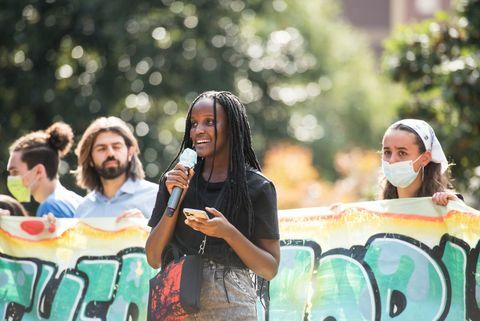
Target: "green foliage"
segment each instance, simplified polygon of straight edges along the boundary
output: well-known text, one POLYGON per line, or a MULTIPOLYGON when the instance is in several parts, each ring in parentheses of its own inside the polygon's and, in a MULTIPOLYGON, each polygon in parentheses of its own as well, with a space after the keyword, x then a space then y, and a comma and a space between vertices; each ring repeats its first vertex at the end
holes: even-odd
MULTIPOLYGON (((29 131, 47 128, 53 121, 62 120, 72 125, 78 138, 93 119, 103 115, 116 115, 128 122, 139 139, 148 179, 156 180, 177 151, 184 125, 183 118, 189 103, 200 92, 211 89, 232 91, 246 103, 253 131, 255 147, 261 156, 268 147, 279 140, 299 142, 314 150, 314 161, 326 178, 336 177, 333 162, 335 152, 355 146, 378 146, 381 133, 390 119, 397 93, 376 76, 374 64, 365 40, 339 19, 338 6, 330 1, 299 2, 295 1, 223 0, 186 2, 170 0, 154 1, 140 0, 132 2, 92 0, 4 0, 0 4, 0 103, 2 114, 0 126, 0 166, 5 169, 8 156, 7 148, 13 140, 29 131)), ((70 155, 62 167, 62 174, 76 168, 74 155, 70 155)), ((73 177, 65 177, 68 186, 73 187, 73 177)))
POLYGON ((453 17, 442 14, 432 20, 400 29, 386 42, 386 52, 383 65, 391 78, 404 84, 410 93, 412 98, 400 109, 400 117, 411 117, 424 119, 433 126, 447 155, 455 165, 452 169, 453 176, 456 180, 457 187, 478 197, 480 193, 480 171, 479 162, 480 142, 479 138, 480 132, 480 0, 463 0, 458 3, 457 12, 453 17))
MULTIPOLYGON (((276 139, 287 138, 295 143, 300 143, 313 151, 314 163, 319 168, 323 179, 334 180, 338 175, 334 167, 334 156, 339 151, 359 147, 378 148, 385 127, 391 119, 402 93, 388 81, 379 77, 375 70, 374 59, 368 47, 368 41, 355 31, 340 18, 338 4, 328 1, 316 1, 308 2, 288 1, 288 10, 261 17, 257 16, 257 25, 269 26, 266 30, 272 37, 279 30, 287 31, 291 40, 288 45, 292 48, 301 42, 303 49, 301 53, 303 58, 301 66, 312 63, 314 64, 302 71, 300 77, 292 75, 286 79, 277 79, 266 92, 273 100, 275 110, 272 116, 263 109, 260 117, 273 117, 272 122, 266 121, 265 126, 277 126, 286 131, 277 133, 276 139), (281 103, 287 106, 286 112, 278 113, 281 103)), ((258 80, 254 73, 249 79, 258 80)))

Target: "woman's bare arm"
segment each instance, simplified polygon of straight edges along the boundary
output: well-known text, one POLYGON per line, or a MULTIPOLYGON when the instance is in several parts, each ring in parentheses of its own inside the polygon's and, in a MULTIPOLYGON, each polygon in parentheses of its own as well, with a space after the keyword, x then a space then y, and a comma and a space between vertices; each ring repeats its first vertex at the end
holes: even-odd
POLYGON ((147 240, 145 248, 148 263, 154 268, 159 268, 162 264, 161 260, 163 251, 168 244, 173 235, 178 217, 180 205, 183 201, 188 187, 190 177, 192 177, 194 173, 192 169, 188 170, 182 164, 177 164, 174 169, 173 169, 166 174, 166 179, 165 184, 169 193, 172 191, 175 186, 181 187, 183 190, 182 196, 178 206, 172 216, 169 216, 164 213, 156 226, 151 231, 147 240))

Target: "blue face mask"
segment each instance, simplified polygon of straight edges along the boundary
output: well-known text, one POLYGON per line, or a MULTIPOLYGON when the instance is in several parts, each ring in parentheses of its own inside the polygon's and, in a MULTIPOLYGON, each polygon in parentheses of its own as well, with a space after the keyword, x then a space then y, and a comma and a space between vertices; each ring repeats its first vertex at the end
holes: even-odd
POLYGON ((383 172, 388 181, 394 186, 398 188, 405 188, 412 184, 418 175, 419 171, 415 172, 413 165, 422 155, 421 154, 418 158, 413 161, 412 160, 397 162, 391 164, 384 160, 382 160, 382 166, 383 172))

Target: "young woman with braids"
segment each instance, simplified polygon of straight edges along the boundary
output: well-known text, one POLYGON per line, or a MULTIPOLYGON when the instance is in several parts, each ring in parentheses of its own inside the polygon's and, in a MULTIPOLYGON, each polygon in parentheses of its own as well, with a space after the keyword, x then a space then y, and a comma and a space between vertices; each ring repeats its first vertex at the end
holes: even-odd
POLYGON ((58 122, 51 125, 47 130, 33 132, 19 138, 9 147, 10 155, 7 167, 9 174, 7 181, 7 186, 12 195, 20 202, 29 202, 32 196, 40 204, 36 212, 36 216, 41 217, 50 213, 57 217, 73 217, 76 208, 79 204, 82 198, 78 195, 62 186, 58 178, 58 170, 60 159, 69 152, 73 141, 73 133, 71 127, 64 123, 58 122))
POLYGON ((449 200, 458 200, 460 195, 451 191, 452 185, 446 174, 447 169, 449 165, 441 146, 431 126, 423 120, 413 119, 403 119, 392 124, 385 132, 382 144, 382 168, 386 179, 382 193, 382 199, 390 199, 412 197, 432 197, 433 202, 439 205, 447 205, 449 200))
POLYGON ((201 293, 200 312, 184 320, 257 320, 256 309, 256 293, 248 269, 264 279, 270 280, 276 275, 279 263, 280 254, 276 199, 276 192, 273 184, 260 173, 260 167, 251 144, 250 130, 245 108, 236 96, 228 92, 209 91, 201 94, 192 103, 187 114, 185 134, 179 153, 162 177, 155 207, 149 225, 153 228, 146 244, 146 251, 149 264, 155 268, 165 265, 162 254, 169 243, 175 244, 183 254, 197 254, 200 245, 206 234, 206 243, 204 255, 203 283, 201 293), (184 191, 178 207, 173 216, 163 215, 170 193, 175 186, 182 187, 184 191), (197 151, 198 161, 194 169, 189 170, 179 163, 174 166, 180 154, 186 148, 193 148, 197 151), (205 209, 210 215, 210 219, 185 219, 182 213, 183 208, 205 209))

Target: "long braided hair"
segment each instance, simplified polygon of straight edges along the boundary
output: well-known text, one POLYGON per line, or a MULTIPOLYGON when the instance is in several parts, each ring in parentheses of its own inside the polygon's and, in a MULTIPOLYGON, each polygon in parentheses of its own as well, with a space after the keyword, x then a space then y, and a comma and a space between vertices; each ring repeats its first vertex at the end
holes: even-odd
MULTIPOLYGON (((225 191, 225 210, 224 214, 229 220, 233 224, 238 227, 236 223, 240 222, 240 216, 245 214, 243 212, 246 208, 248 216, 248 229, 242 232, 248 237, 253 236, 254 224, 254 218, 253 207, 248 192, 246 174, 247 167, 262 171, 254 151, 252 145, 250 128, 245 107, 235 95, 226 91, 208 91, 199 95, 191 104, 187 113, 184 137, 178 153, 162 176, 168 171, 173 168, 181 153, 186 148, 193 148, 193 142, 190 136, 191 124, 191 116, 192 110, 195 105, 200 99, 209 98, 213 100, 215 131, 215 146, 217 139, 217 109, 220 104, 223 107, 227 117, 229 134, 229 152, 230 156, 228 172, 225 191)), ((215 156, 214 154, 212 170, 213 172, 215 156)))

